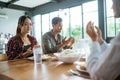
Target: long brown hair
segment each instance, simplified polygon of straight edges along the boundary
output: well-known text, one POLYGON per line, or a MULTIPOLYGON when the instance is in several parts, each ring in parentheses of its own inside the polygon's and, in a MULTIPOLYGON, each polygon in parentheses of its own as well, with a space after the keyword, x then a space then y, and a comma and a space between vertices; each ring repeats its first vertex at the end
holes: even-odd
POLYGON ((26 18, 29 18, 30 20, 32 19, 28 16, 25 15, 21 16, 20 15, 18 22, 17 30, 16 31, 16 35, 19 46, 22 46, 23 44, 23 42, 21 38, 21 28, 18 26, 23 26, 24 23, 26 18))

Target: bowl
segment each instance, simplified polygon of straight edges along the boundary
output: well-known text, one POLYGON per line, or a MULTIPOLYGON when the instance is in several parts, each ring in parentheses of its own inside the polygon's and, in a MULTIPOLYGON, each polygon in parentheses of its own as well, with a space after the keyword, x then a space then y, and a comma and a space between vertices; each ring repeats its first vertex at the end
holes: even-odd
POLYGON ((58 60, 59 60, 65 63, 73 63, 79 59, 80 59, 80 55, 73 50, 66 50, 60 53, 54 53, 54 54, 58 60))

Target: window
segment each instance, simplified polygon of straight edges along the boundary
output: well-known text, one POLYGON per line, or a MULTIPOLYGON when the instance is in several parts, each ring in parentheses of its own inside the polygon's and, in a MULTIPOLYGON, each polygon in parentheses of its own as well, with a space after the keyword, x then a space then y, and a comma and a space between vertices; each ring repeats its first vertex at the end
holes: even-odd
POLYGON ((69 21, 69 9, 63 9, 59 10, 59 17, 61 17, 63 21, 62 20, 63 25, 62 30, 62 35, 68 37, 70 36, 70 32, 69 21))
POLYGON ((118 34, 120 31, 120 19, 116 19, 116 25, 117 23, 115 30, 116 30, 116 34, 118 34))
POLYGON ((93 21, 97 27, 98 25, 98 9, 97 0, 93 0, 95 1, 89 1, 91 2, 84 3, 81 5, 69 8, 64 9, 60 9, 57 11, 52 12, 45 14, 42 15, 42 19, 41 21, 35 20, 36 21, 40 22, 39 25, 41 22, 41 26, 38 27, 41 27, 42 25, 41 32, 42 30, 41 35, 42 35, 47 32, 51 29, 52 29, 52 25, 51 22, 53 18, 54 17, 58 16, 62 18, 63 22, 63 28, 61 34, 64 36, 68 37, 72 36, 74 37, 76 41, 75 41, 77 45, 77 41, 79 41, 79 39, 84 38, 88 38, 87 34, 86 33, 86 26, 88 22, 89 21, 93 21))
POLYGON ((94 23, 97 27, 98 25, 98 5, 96 0, 94 1, 88 2, 83 4, 83 17, 84 21, 83 19, 84 27, 84 38, 87 38, 89 36, 87 35, 86 34, 86 26, 89 21, 95 22, 94 23))
POLYGON ((70 23, 71 33, 71 37, 72 35, 75 39, 75 46, 76 46, 80 38, 81 40, 82 36, 82 16, 81 12, 82 14, 81 10, 81 6, 78 6, 70 8, 70 23))
POLYGON ((34 26, 33 24, 34 28, 34 34, 39 44, 41 44, 41 22, 40 18, 41 20, 41 15, 37 15, 35 16, 33 22, 34 20, 34 26))
POLYGON ((46 14, 42 15, 42 35, 47 32, 48 32, 50 28, 49 24, 50 26, 49 19, 49 14, 46 14))
POLYGON ((111 7, 112 7, 112 0, 106 0, 106 8, 107 12, 106 10, 107 14, 107 17, 106 15, 107 21, 107 29, 106 27, 107 31, 106 30, 107 33, 107 37, 110 37, 115 36, 115 27, 114 29, 115 24, 115 20, 113 15, 113 11, 111 7))
POLYGON ((55 12, 50 12, 50 17, 49 15, 50 18, 49 23, 50 21, 50 26, 49 24, 51 30, 52 28, 52 19, 55 17, 59 16, 58 13, 58 11, 53 11, 55 12))
POLYGON ((106 0, 106 13, 107 17, 106 15, 107 20, 107 24, 106 22, 107 28, 106 27, 107 31, 106 29, 107 34, 106 32, 108 38, 109 37, 113 37, 117 35, 120 30, 120 19, 115 19, 114 16, 112 6, 112 0, 106 0))

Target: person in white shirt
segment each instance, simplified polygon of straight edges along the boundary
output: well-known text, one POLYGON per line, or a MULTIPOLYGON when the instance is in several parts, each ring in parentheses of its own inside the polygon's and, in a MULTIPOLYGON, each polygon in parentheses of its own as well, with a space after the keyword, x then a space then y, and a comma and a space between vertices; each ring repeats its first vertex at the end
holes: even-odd
MULTIPOLYGON (((101 35, 102 35, 101 31, 98 27, 95 27, 93 22, 89 21, 86 28, 86 32, 92 40, 92 42, 90 54, 88 58, 87 59, 87 70, 89 73, 92 80, 120 80, 120 33, 113 39, 110 46, 108 46, 106 42, 103 40, 101 35), (96 28, 96 30, 94 29, 96 28)), ((114 17, 117 18, 119 18, 120 16, 120 0, 113 0, 113 3, 112 8, 114 13, 114 17)))

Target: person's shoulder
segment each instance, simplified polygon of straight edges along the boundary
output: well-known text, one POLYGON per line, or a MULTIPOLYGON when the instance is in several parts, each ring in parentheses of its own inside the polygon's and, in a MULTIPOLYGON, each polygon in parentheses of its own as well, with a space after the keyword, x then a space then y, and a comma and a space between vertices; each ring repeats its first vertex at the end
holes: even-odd
POLYGON ((46 35, 51 34, 51 31, 49 31, 44 34, 46 35))
POLYGON ((44 37, 47 36, 51 34, 51 31, 47 32, 43 34, 44 37))
POLYGON ((8 40, 12 40, 15 41, 17 38, 18 37, 14 36, 12 37, 8 40))
POLYGON ((13 43, 17 41, 17 37, 15 36, 11 37, 8 41, 8 43, 13 43))

